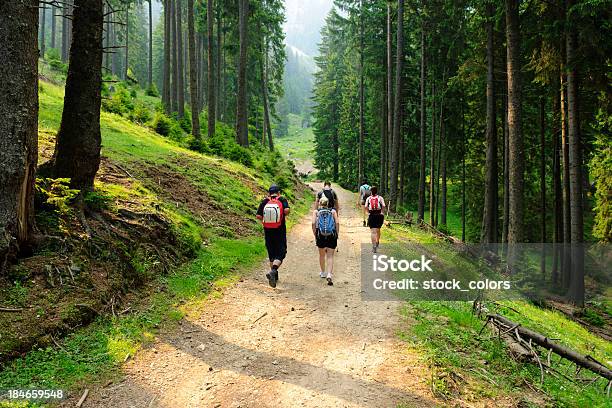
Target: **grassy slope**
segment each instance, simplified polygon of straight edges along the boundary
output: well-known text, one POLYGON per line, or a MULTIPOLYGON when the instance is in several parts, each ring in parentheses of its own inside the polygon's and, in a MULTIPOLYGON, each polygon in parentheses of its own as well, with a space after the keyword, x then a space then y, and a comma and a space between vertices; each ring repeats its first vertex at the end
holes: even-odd
POLYGON ((312 128, 302 128, 300 115, 289 114, 289 126, 288 135, 282 138, 275 139, 275 142, 280 151, 288 158, 294 160, 305 160, 312 159, 314 146, 314 134, 312 128))
MULTIPOLYGON (((484 397, 506 399, 529 406, 547 405, 552 406, 591 407, 610 406, 603 390, 604 380, 598 380, 596 384, 586 387, 587 383, 572 382, 547 374, 540 385, 540 369, 535 364, 520 364, 511 359, 504 344, 499 343, 494 335, 488 330, 479 336, 483 321, 472 314, 472 302, 434 302, 421 301, 407 303, 402 312, 416 322, 400 334, 404 340, 423 354, 433 371, 431 386, 437 395, 450 401, 458 398, 469 402, 484 397), (537 390, 544 398, 537 396, 533 389, 537 390)), ((541 309, 527 302, 507 301, 500 306, 488 304, 489 309, 557 340, 561 343, 609 365, 612 361, 612 344, 589 332, 585 328, 556 311, 541 309)), ((457 264, 457 255, 450 244, 440 242, 433 235, 414 228, 395 227, 385 231, 387 240, 393 242, 407 240, 424 244, 434 244, 426 247, 435 253, 438 261, 444 264, 457 264)), ((558 370, 571 375, 576 368, 564 362, 554 365, 558 370)), ((593 378, 592 374, 582 371, 581 376, 585 378, 593 378)), ((546 354, 541 359, 546 362, 546 354)))
MULTIPOLYGON (((254 207, 274 178, 262 172, 225 160, 189 151, 145 128, 134 124, 118 115, 102 112, 102 156, 119 165, 133 176, 130 186, 97 183, 98 190, 117 199, 130 199, 170 220, 180 236, 196 248, 196 259, 153 281, 146 289, 151 295, 132 303, 130 313, 119 317, 101 317, 88 327, 78 329, 60 341, 61 348, 52 346, 33 350, 21 358, 14 360, 0 371, 0 388, 59 388, 74 390, 85 384, 104 382, 119 376, 118 367, 144 344, 152 340, 159 328, 169 328, 186 313, 196 313, 209 295, 219 295, 222 288, 236 279, 240 272, 258 263, 263 257, 265 250, 254 219, 254 207), (218 210, 231 212, 237 223, 243 222, 251 227, 251 232, 239 239, 233 238, 232 233, 224 234, 223 226, 210 224, 202 217, 197 217, 183 204, 156 193, 155 183, 147 169, 163 168, 166 173, 185 178, 194 188, 193 194, 203 191, 218 210)), ((42 155, 49 154, 53 147, 51 137, 59 127, 63 102, 63 88, 47 83, 40 83, 40 111, 39 126, 42 155)), ((285 193, 294 200, 294 212, 290 222, 295 222, 309 207, 308 193, 295 184, 285 193)), ((148 267, 144 261, 142 268, 148 267)))

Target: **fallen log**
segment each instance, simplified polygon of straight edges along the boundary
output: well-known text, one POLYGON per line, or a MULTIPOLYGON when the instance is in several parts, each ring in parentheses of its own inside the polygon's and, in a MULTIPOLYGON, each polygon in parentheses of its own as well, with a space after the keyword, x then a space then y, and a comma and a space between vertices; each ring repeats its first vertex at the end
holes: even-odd
POLYGON ((555 353, 564 358, 576 364, 577 366, 585 368, 605 378, 612 382, 612 370, 602 364, 589 355, 583 355, 569 348, 554 342, 549 338, 539 333, 524 327, 519 324, 508 319, 498 314, 488 314, 487 320, 498 326, 502 326, 506 328, 510 328, 523 340, 527 340, 555 353))

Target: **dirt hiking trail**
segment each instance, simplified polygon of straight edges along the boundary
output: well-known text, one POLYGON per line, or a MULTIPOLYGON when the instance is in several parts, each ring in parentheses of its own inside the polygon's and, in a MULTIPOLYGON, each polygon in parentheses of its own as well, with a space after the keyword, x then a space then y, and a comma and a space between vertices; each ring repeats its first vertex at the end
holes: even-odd
MULTIPOLYGON (((369 242, 369 230, 363 227, 361 216, 355 207, 356 195, 335 186, 341 205, 339 250, 336 254, 334 286, 330 287, 319 276, 318 256, 311 230, 310 214, 292 229, 288 239, 289 251, 276 289, 270 288, 264 275, 266 268, 264 263, 217 299, 210 299, 198 319, 184 319, 177 330, 157 337, 153 346, 139 352, 135 358, 124 366, 125 380, 92 392, 82 407, 160 407, 171 408, 194 407, 377 407, 417 407, 438 406, 427 385, 428 372, 396 336, 396 331, 403 323, 398 310, 400 302, 363 302, 360 296, 360 244, 369 242)), ((312 188, 320 189, 321 185, 313 183, 312 188)))

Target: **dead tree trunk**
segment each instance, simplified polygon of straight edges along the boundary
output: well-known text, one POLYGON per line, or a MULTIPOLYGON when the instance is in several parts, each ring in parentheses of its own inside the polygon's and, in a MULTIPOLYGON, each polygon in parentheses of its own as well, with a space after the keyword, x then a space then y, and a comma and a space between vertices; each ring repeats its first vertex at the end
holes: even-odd
POLYGON ((7 266, 29 243, 34 224, 33 198, 38 149, 38 28, 39 20, 38 2, 33 0, 15 0, 4 3, 0 15, 0 58, 3 62, 0 67, 0 115, 3 119, 0 123, 0 197, 0 276, 4 274, 7 266))
POLYGON ((69 67, 67 77, 62 119, 56 142, 53 158, 53 169, 56 177, 71 178, 71 187, 87 191, 93 189, 94 179, 99 167, 101 140, 100 123, 102 48, 103 24, 103 0, 75 0, 73 24, 73 37, 78 39, 71 46, 69 67))

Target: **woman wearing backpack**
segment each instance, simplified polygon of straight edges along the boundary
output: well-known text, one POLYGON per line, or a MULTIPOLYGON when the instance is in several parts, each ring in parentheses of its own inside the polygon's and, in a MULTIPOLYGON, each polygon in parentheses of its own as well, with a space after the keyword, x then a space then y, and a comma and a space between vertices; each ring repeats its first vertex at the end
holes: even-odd
POLYGON ((383 197, 377 194, 377 187, 373 186, 371 189, 371 195, 365 200, 365 206, 369 214, 368 219, 368 225, 371 230, 371 237, 373 253, 376 253, 380 242, 380 230, 384 222, 384 216, 383 211, 385 207, 385 203, 383 197))
POLYGON ((319 252, 320 274, 320 278, 326 278, 329 286, 333 285, 332 275, 333 271, 333 261, 339 233, 339 226, 338 215, 335 209, 330 207, 328 198, 324 194, 319 200, 319 208, 313 212, 312 227, 313 232, 319 252))

